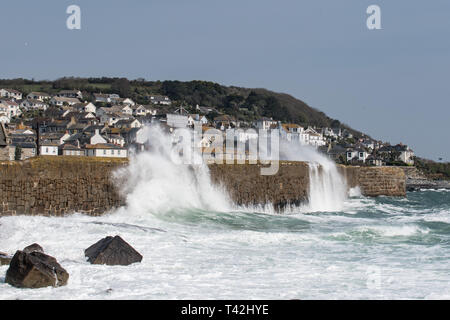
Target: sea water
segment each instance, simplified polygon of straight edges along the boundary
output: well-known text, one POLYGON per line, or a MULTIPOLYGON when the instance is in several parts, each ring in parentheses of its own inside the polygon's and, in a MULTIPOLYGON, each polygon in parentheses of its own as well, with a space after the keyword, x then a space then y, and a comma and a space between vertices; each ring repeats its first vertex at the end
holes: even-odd
POLYGON ((160 132, 149 132, 153 152, 143 153, 131 160, 130 166, 115 174, 126 197, 127 205, 100 217, 91 217, 79 214, 63 217, 18 216, 0 218, 0 250, 12 253, 34 242, 41 244, 47 253, 57 258, 59 262, 70 274, 68 285, 60 288, 18 289, 4 283, 7 266, 0 266, 0 299, 407 299, 450 299, 450 192, 443 190, 408 193, 406 198, 377 197, 365 199, 356 188, 348 193, 335 167, 312 151, 303 151, 302 160, 310 162, 310 204, 290 209, 283 213, 276 213, 268 207, 261 208, 237 207, 232 204, 224 190, 212 185, 206 165, 195 166, 175 165, 169 159, 172 155, 160 132), (107 235, 120 235, 144 256, 142 262, 127 266, 90 265, 84 256, 85 249, 107 235))

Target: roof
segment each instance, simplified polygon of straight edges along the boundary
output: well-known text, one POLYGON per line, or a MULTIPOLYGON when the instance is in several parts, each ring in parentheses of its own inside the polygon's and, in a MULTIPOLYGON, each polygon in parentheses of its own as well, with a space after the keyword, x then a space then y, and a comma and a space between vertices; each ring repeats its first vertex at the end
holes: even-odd
POLYGON ((28 102, 35 104, 38 104, 45 105, 45 103, 39 100, 34 99, 30 99, 28 98, 26 99, 21 103, 28 102))
POLYGON ((64 144, 59 146, 60 149, 67 150, 81 150, 81 148, 72 144, 68 143, 66 143, 64 144))
POLYGON ((27 95, 42 96, 50 96, 49 94, 42 92, 32 92, 27 95))
POLYGON ((150 100, 157 101, 170 101, 170 98, 166 96, 160 95, 151 95, 149 96, 150 100))
POLYGON ((57 101, 68 102, 80 103, 80 100, 77 98, 60 97, 55 97, 51 98, 57 101))
POLYGON ((103 143, 99 144, 94 144, 96 145, 87 144, 85 147, 85 149, 126 149, 119 146, 113 144, 107 143, 103 143))
POLYGON ((220 116, 216 117, 215 116, 214 121, 234 121, 233 117, 232 117, 228 115, 222 115, 220 116))
POLYGON ((36 148, 36 144, 34 142, 22 141, 14 141, 10 144, 13 146, 17 147, 21 147, 23 149, 34 149, 36 148))
POLYGON ((43 142, 40 142, 40 146, 53 146, 55 147, 59 145, 59 144, 52 142, 48 140, 44 140, 43 142))
POLYGON ((4 90, 8 92, 14 93, 17 94, 23 94, 21 92, 17 90, 11 89, 1 88, 4 90))
POLYGON ((19 104, 17 102, 10 100, 1 100, 3 104, 10 105, 18 106, 19 104))
POLYGON ((58 94, 73 93, 77 94, 81 91, 77 90, 62 90, 58 92, 60 93, 58 94))

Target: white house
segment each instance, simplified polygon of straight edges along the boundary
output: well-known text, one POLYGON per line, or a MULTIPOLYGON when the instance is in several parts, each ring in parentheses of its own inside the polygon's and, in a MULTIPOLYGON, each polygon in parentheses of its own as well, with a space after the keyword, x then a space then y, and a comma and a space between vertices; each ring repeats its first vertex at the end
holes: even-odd
POLYGON ((94 134, 90 139, 90 144, 92 145, 103 144, 107 143, 106 139, 99 133, 99 129, 96 129, 94 134))
POLYGON ((201 125, 206 125, 208 124, 208 120, 205 116, 201 116, 198 114, 190 114, 188 117, 188 124, 189 126, 193 126, 195 123, 199 123, 201 125))
POLYGON ((126 105, 120 108, 120 112, 122 112, 123 113, 131 116, 133 114, 133 110, 130 105, 126 105))
POLYGON ((56 105, 58 106, 62 106, 65 104, 69 105, 73 105, 81 103, 79 99, 78 98, 62 97, 54 97, 50 100, 50 104, 56 105))
POLYGON ((135 105, 133 108, 133 115, 138 116, 145 116, 149 114, 152 115, 156 115, 157 113, 156 109, 155 109, 148 105, 135 105))
POLYGON ((132 99, 128 98, 127 98, 123 100, 122 103, 122 104, 131 105, 129 106, 134 106, 135 104, 135 103, 132 99))
POLYGON ((113 145, 119 145, 117 146, 123 147, 125 144, 125 140, 122 136, 118 135, 111 135, 108 137, 109 143, 115 144, 113 145))
POLYGON ((95 102, 98 102, 107 103, 111 102, 110 96, 107 94, 96 93, 92 94, 94 95, 95 102))
POLYGON ((94 104, 90 102, 86 102, 84 103, 72 105, 79 111, 82 112, 84 112, 96 114, 97 107, 94 104))
POLYGON ((129 117, 123 114, 119 113, 106 113, 101 116, 100 117, 100 123, 103 124, 109 124, 107 125, 112 126, 116 123, 121 120, 125 120, 129 118, 129 117))
POLYGON ((49 94, 41 92, 32 92, 27 95, 27 99, 37 100, 42 101, 46 100, 51 99, 51 96, 49 94))
POLYGON ((271 127, 278 124, 278 122, 273 120, 272 118, 262 118, 258 120, 257 120, 254 125, 257 129, 267 130, 271 129, 271 127))
POLYGON ((148 97, 148 98, 152 104, 161 105, 171 105, 172 102, 171 102, 170 98, 166 96, 156 95, 152 95, 148 97))
POLYGON ((358 161, 365 163, 365 162, 369 155, 365 150, 361 149, 348 149, 347 152, 347 161, 357 160, 358 161))
POLYGON ((4 97, 16 100, 21 100, 22 98, 22 93, 19 91, 12 89, 6 89, 2 88, 1 90, 0 88, 0 97, 4 97))
POLYGON ((9 109, 7 105, 3 103, 0 103, 0 122, 3 123, 9 123, 11 118, 9 113, 9 109))
POLYGON ((119 158, 126 158, 128 155, 127 149, 113 144, 105 143, 103 144, 89 145, 89 144, 85 146, 85 148, 86 156, 93 157, 119 158))
POLYGON ((59 154, 65 156, 84 156, 86 151, 77 146, 68 143, 60 146, 59 147, 59 154))
POLYGON ((320 134, 313 129, 312 128, 308 128, 302 132, 302 138, 305 139, 306 144, 308 144, 315 147, 318 147, 326 145, 326 142, 322 134, 320 134))
POLYGON ((48 107, 49 106, 45 103, 39 100, 29 99, 25 99, 20 105, 20 107, 26 110, 41 110, 45 111, 48 107))
POLYGON ((82 92, 78 90, 61 90, 57 95, 58 97, 73 98, 82 99, 83 97, 82 92))
POLYGON ((136 119, 124 119, 117 121, 114 125, 114 127, 119 128, 138 128, 142 127, 142 124, 136 119))
POLYGON ((399 157, 397 158, 403 162, 407 164, 412 165, 414 164, 414 152, 409 147, 405 146, 402 147, 404 148, 401 148, 399 157))
POLYGON ((1 100, 0 102, 8 107, 7 110, 7 112, 9 116, 9 118, 17 116, 21 114, 22 112, 20 109, 19 105, 17 102, 10 100, 1 100))
POLYGON ((52 142, 46 141, 45 141, 40 144, 40 155, 45 156, 58 156, 58 144, 52 142))

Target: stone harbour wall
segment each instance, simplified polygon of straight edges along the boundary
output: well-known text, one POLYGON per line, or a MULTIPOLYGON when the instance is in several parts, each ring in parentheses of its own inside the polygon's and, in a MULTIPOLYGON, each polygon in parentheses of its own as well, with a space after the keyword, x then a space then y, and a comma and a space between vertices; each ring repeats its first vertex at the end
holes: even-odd
MULTIPOLYGON (((124 196, 119 193, 118 184, 113 178, 113 171, 127 165, 128 161, 123 159, 104 159, 79 157, 41 157, 22 161, 0 161, 0 216, 25 214, 34 215, 60 216, 77 212, 92 215, 100 215, 125 204, 124 196)), ((212 182, 223 186, 234 202, 240 205, 262 205, 271 203, 277 210, 291 204, 296 205, 307 202, 309 186, 309 172, 307 163, 299 162, 281 162, 278 174, 271 176, 264 176, 260 174, 261 165, 209 165, 212 182)), ((404 170, 394 167, 347 167, 341 166, 340 169, 346 178, 350 187, 360 186, 363 195, 370 196, 406 196, 404 170)))
POLYGON ((51 158, 42 157, 23 161, 9 161, 0 163, 0 215, 14 215, 18 214, 58 216, 76 212, 92 215, 98 215, 104 213, 113 208, 125 204, 116 189, 111 178, 113 170, 127 162, 99 160, 87 158, 83 159, 59 157, 51 159, 51 158))
POLYGON ((402 197, 406 196, 406 177, 404 172, 401 167, 369 167, 347 166, 340 166, 340 170, 346 178, 348 186, 350 188, 359 186, 361 190, 362 195, 371 197, 382 196, 398 196, 402 197))
POLYGON ((211 176, 213 183, 221 185, 227 190, 232 200, 239 205, 260 205, 270 203, 277 209, 281 209, 287 205, 298 205, 307 201, 308 197, 309 183, 309 171, 307 163, 299 162, 280 162, 278 173, 275 175, 264 176, 260 174, 261 164, 253 165, 244 164, 238 165, 219 165, 217 164, 209 165, 211 176))

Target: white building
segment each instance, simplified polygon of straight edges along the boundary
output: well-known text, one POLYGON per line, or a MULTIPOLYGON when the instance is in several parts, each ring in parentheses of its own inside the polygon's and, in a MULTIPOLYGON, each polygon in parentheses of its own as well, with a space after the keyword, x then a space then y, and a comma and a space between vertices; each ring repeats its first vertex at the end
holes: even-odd
POLYGON ((51 99, 51 96, 49 94, 41 92, 32 92, 27 95, 27 99, 37 100, 42 101, 46 100, 51 99))
POLYGON ((58 106, 69 105, 73 105, 81 103, 79 99, 78 98, 62 97, 54 97, 50 100, 50 104, 56 105, 58 106))
POLYGON ((19 91, 12 89, 6 89, 2 88, 1 90, 0 88, 0 97, 4 97, 16 100, 21 100, 22 98, 22 93, 19 91))
POLYGON ((313 129, 311 128, 307 128, 309 129, 304 130, 301 134, 304 143, 316 147, 318 147, 326 145, 326 141, 323 136, 324 135, 320 134, 313 129))
POLYGON ((90 144, 93 145, 102 144, 106 144, 107 142, 107 140, 100 134, 99 129, 95 129, 95 133, 94 134, 90 139, 90 144))
POLYGON ((254 125, 257 129, 268 130, 277 125, 279 123, 271 118, 262 118, 258 120, 257 120, 254 125))
POLYGON ((134 106, 135 104, 135 103, 132 99, 128 98, 127 98, 123 100, 122 103, 123 104, 129 105, 130 106, 134 106))
POLYGON ((171 102, 170 98, 166 96, 156 95, 152 95, 148 97, 148 98, 152 104, 159 105, 171 105, 172 102, 171 102))
POLYGON ((93 157, 118 158, 126 158, 128 155, 127 149, 123 148, 113 144, 105 143, 106 144, 86 145, 85 148, 86 156, 93 157))
POLYGON ((365 150, 359 149, 349 149, 346 154, 347 156, 347 161, 349 161, 349 162, 353 160, 359 161, 365 163, 369 155, 365 150))
POLYGON ((19 106, 25 110, 41 110, 45 111, 48 107, 49 106, 45 103, 39 100, 29 99, 25 99, 19 106))
POLYGON ((45 156, 58 156, 58 144, 46 141, 44 141, 40 146, 40 155, 45 156))
POLYGON ((20 115, 22 112, 20 109, 19 105, 17 102, 10 100, 3 100, 0 102, 8 108, 5 110, 8 115, 9 118, 15 117, 20 115))

